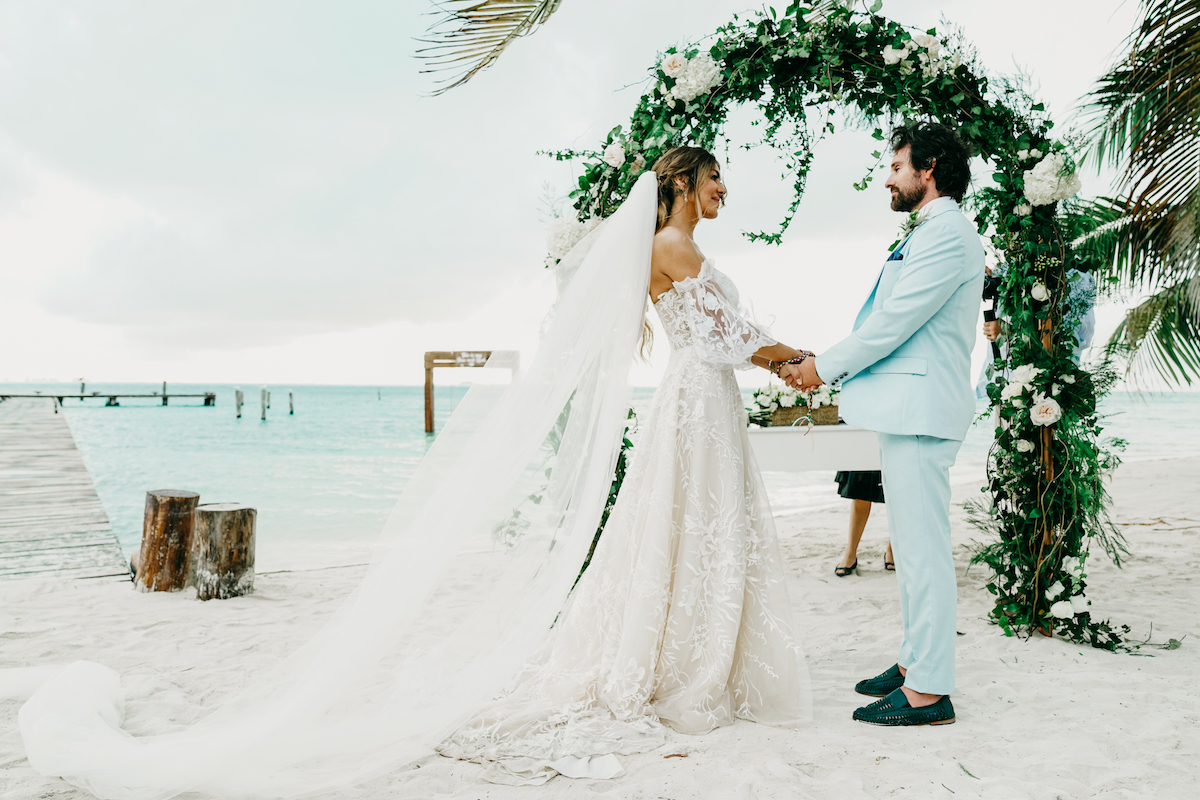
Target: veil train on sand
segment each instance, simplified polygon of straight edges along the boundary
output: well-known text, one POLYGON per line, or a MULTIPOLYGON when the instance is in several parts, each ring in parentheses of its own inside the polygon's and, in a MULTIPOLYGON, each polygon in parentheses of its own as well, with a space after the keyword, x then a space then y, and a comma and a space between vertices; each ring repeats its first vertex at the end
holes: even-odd
POLYGON ((134 737, 122 729, 124 701, 119 675, 96 662, 76 661, 43 683, 22 708, 18 717, 30 764, 37 772, 62 778, 105 799, 155 800, 190 791, 222 796, 293 797, 375 777, 428 754, 485 700, 500 690, 544 639, 572 586, 600 520, 626 421, 629 374, 647 302, 650 254, 656 219, 657 185, 653 172, 641 176, 624 205, 574 249, 559 267, 567 277, 543 330, 543 339, 529 367, 510 385, 471 387, 408 484, 387 523, 364 580, 317 637, 194 726, 177 731, 165 720, 154 735, 134 737), (516 525, 512 509, 536 493, 542 501, 526 505, 516 525))

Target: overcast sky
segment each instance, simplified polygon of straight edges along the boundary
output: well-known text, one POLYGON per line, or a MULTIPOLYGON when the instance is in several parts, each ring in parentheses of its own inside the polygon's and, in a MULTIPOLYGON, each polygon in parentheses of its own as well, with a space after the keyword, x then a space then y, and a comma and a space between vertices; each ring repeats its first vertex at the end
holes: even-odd
MULTIPOLYGON (((432 18, 426 0, 130 1, 2 0, 0 21, 0 380, 35 378, 200 382, 404 384, 422 381, 421 354, 430 349, 517 348, 529 354, 553 289, 542 265, 545 185, 564 196, 577 173, 536 151, 594 145, 606 130, 628 119, 657 51, 706 36, 746 5, 726 0, 567 0, 550 22, 466 86, 436 98, 413 53, 432 18)), ((798 219, 781 248, 748 244, 739 231, 769 227, 780 219, 789 196, 773 153, 729 151, 730 203, 719 220, 699 226, 697 239, 783 341, 819 351, 845 335, 899 225, 879 180, 865 194, 852 191, 876 146, 865 133, 847 131, 823 141, 798 219)), ((992 74, 1027 71, 1061 127, 1118 51, 1137 14, 1135 0, 1015 0, 1002 4, 965 0, 887 0, 882 13, 919 28, 959 24, 992 74)), ((653 384, 667 348, 661 339, 653 364, 636 369, 635 382, 653 384)), ((729 130, 735 142, 749 133, 750 109, 734 115, 729 130)), ((1107 179, 1085 174, 1084 194, 1106 193, 1107 179)), ((1113 328, 1122 309, 1101 309, 1101 335, 1113 328)))

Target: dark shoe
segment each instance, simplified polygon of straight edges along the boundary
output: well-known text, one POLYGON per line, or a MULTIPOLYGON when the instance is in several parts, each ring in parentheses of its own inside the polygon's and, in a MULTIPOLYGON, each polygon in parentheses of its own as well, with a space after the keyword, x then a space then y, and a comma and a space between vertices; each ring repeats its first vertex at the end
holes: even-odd
POLYGON ((855 691, 866 696, 879 697, 885 697, 902 686, 904 682, 904 676, 900 673, 898 663, 883 673, 873 678, 858 682, 855 687, 855 691))
POLYGON ((850 575, 857 569, 858 562, 857 558, 852 565, 848 567, 843 567, 839 566, 835 568, 835 575, 839 577, 844 577, 850 575))
POLYGON ((895 565, 893 561, 889 561, 885 560, 885 571, 895 571, 895 565))
POLYGON ((855 720, 882 726, 914 726, 951 724, 955 722, 955 713, 949 696, 943 696, 934 704, 919 708, 911 707, 902 689, 898 688, 886 697, 854 711, 853 716, 855 720))

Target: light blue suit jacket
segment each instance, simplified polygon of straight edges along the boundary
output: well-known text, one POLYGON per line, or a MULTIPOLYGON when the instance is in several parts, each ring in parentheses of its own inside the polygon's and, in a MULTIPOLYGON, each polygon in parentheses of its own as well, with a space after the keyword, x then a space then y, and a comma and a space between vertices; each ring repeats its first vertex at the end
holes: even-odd
POLYGON ((853 333, 815 359, 818 374, 833 387, 841 387, 840 414, 850 425, 896 435, 923 435, 962 441, 971 424, 976 406, 970 369, 984 277, 984 251, 975 228, 950 197, 932 200, 928 218, 892 253, 855 322, 853 333))

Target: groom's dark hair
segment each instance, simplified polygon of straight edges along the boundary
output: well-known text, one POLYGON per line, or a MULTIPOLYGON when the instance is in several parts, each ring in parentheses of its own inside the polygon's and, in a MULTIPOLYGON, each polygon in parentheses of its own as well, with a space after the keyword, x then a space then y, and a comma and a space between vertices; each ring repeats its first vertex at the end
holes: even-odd
POLYGON ((969 147, 954 129, 935 122, 916 122, 893 128, 889 142, 894 153, 906 146, 910 147, 910 156, 913 167, 918 170, 933 169, 933 176, 938 192, 961 202, 971 182, 970 161, 972 154, 969 147))

